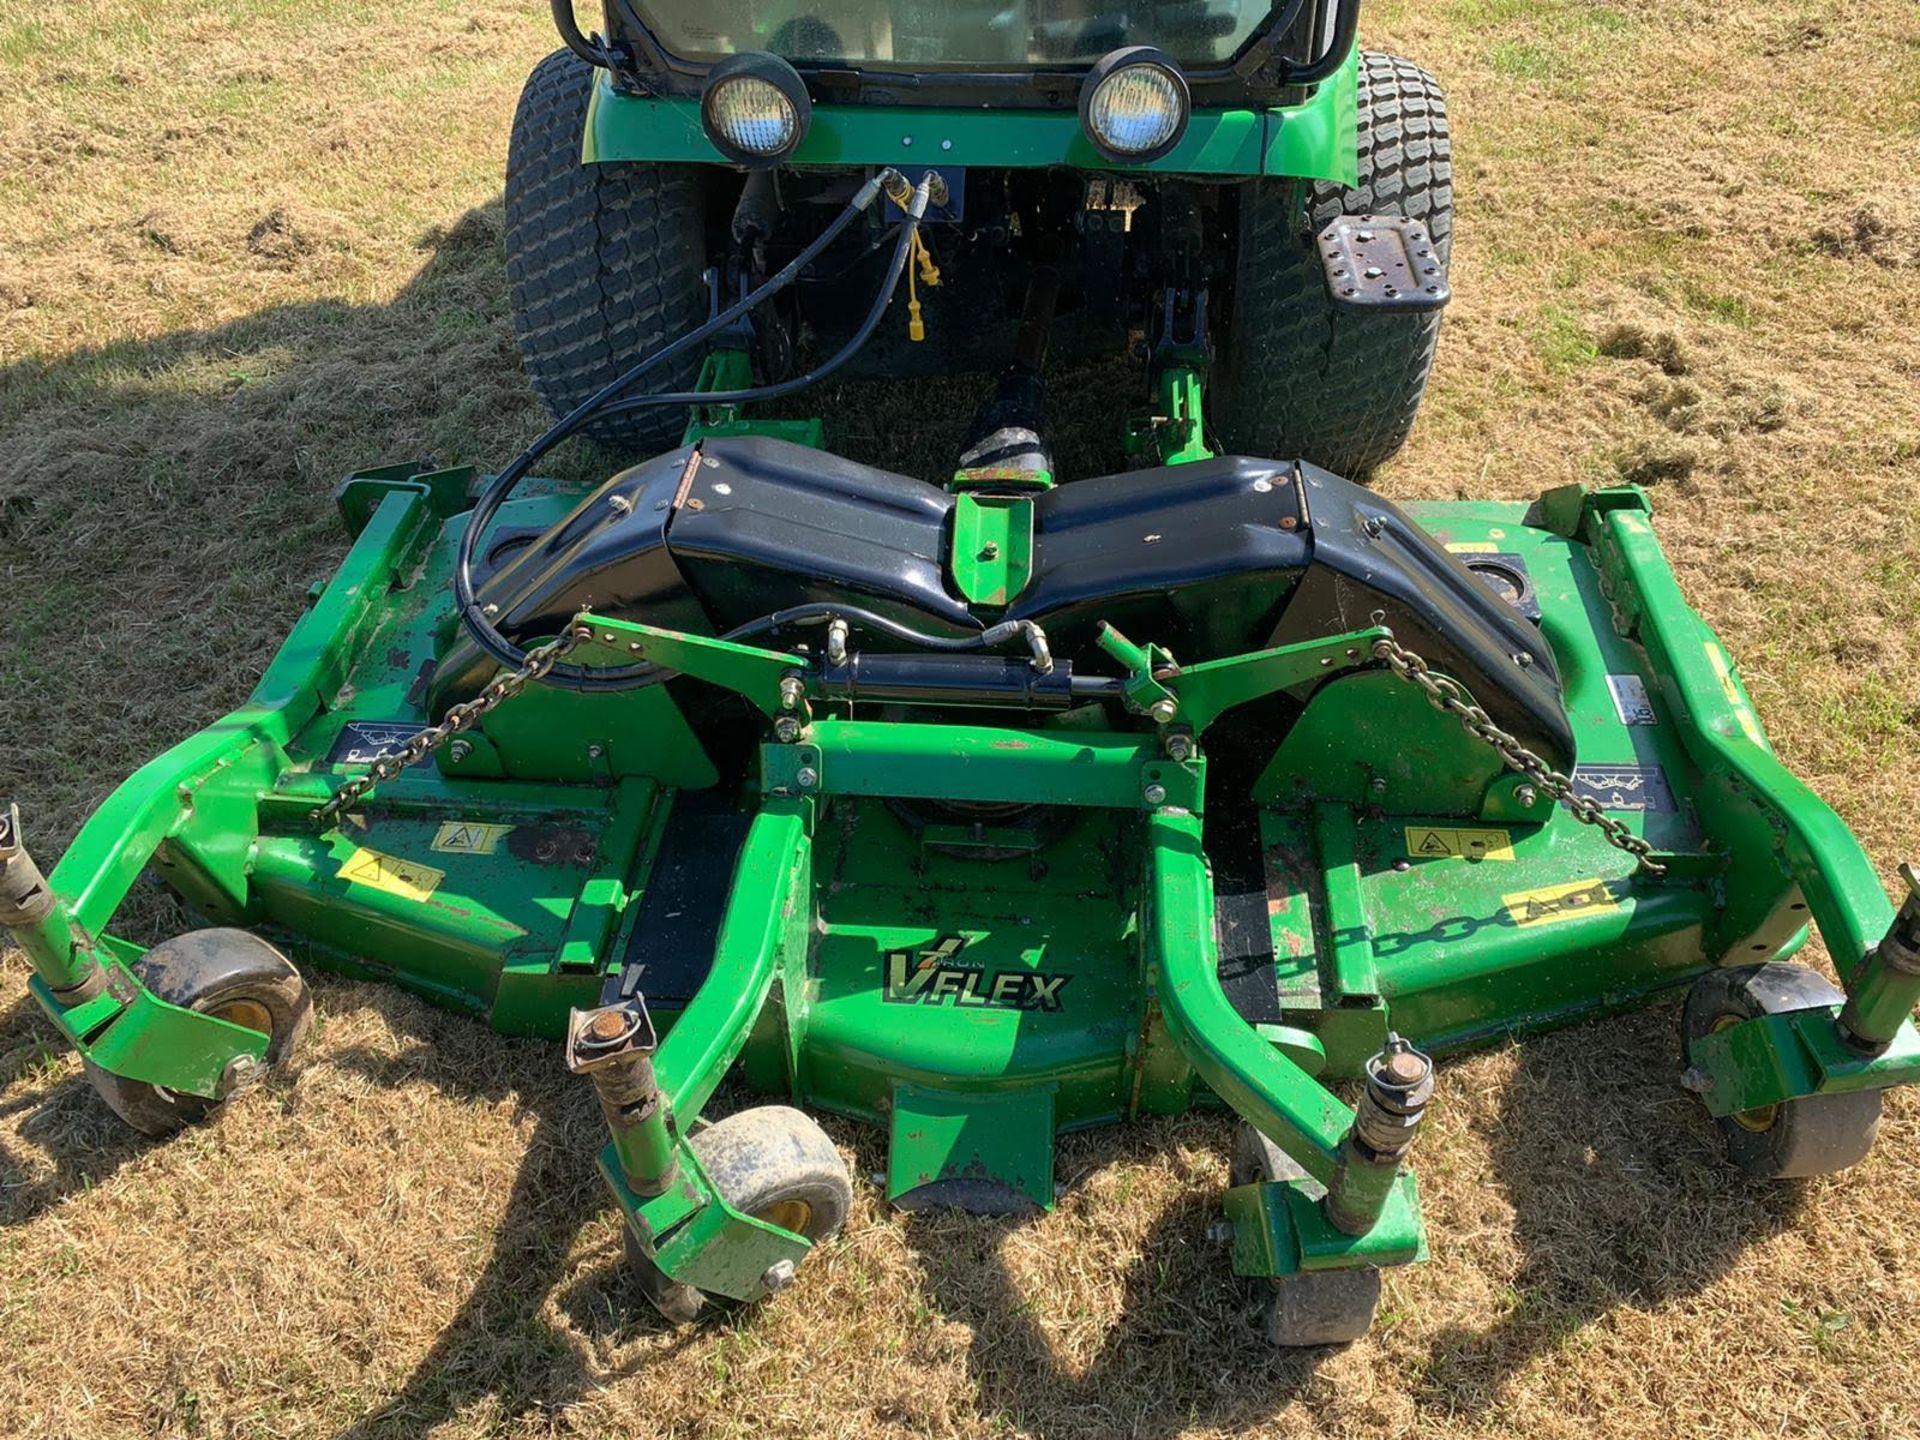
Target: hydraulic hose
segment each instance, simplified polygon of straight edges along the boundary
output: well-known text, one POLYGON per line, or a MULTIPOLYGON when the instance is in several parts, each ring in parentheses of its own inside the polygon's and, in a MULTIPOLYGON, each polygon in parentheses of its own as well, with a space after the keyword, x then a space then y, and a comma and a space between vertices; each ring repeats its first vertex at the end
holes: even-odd
MULTIPOLYGON (((703 341, 785 287, 859 215, 869 207, 885 185, 902 183, 896 171, 888 170, 869 180, 822 234, 778 274, 715 317, 637 363, 542 434, 493 479, 471 513, 459 546, 453 578, 456 605, 463 628, 491 658, 513 669, 524 664, 527 652, 502 636, 476 597, 471 566, 478 539, 491 525, 503 504, 539 459, 594 419, 663 404, 731 404, 779 397, 809 385, 838 369, 869 339, 890 302, 906 264, 911 244, 930 201, 932 171, 914 190, 899 232, 889 270, 863 325, 850 342, 827 361, 803 375, 777 384, 730 392, 690 392, 619 402, 614 399, 647 373, 703 341)), ((542 679, 557 688, 594 693, 623 690, 656 683, 667 673, 650 663, 607 668, 555 665, 542 679)))

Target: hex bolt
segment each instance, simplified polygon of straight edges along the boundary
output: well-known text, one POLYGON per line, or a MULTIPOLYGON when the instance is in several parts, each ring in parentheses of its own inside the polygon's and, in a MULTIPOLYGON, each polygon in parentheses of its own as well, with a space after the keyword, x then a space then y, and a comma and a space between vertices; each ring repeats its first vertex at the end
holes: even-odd
POLYGON ((796 1267, 791 1259, 782 1259, 765 1270, 761 1277, 761 1284, 770 1295, 779 1293, 792 1285, 796 1277, 796 1267))
POLYGON ((1150 708, 1150 716, 1158 723, 1163 725, 1171 722, 1177 714, 1177 702, 1170 698, 1163 698, 1154 702, 1150 708))
POLYGON ((1155 783, 1146 785, 1142 793, 1144 801, 1151 806, 1159 806, 1167 800, 1167 792, 1164 786, 1155 783))
POLYGON ((598 743, 593 743, 588 746, 587 752, 590 759, 595 760, 599 760, 603 758, 605 754, 605 747, 598 743))
POLYGON ((630 512, 632 508, 632 502, 625 496, 618 493, 608 496, 608 507, 618 514, 625 514, 630 512))
POLYGON ((1525 808, 1531 808, 1537 803, 1538 793, 1535 787, 1531 785, 1521 785, 1515 792, 1515 797, 1519 805, 1525 808))
POLYGON ((447 754, 449 763, 457 764, 465 761, 472 755, 474 748, 473 743, 465 739, 456 739, 449 745, 447 754))
POLYGON ((996 559, 999 554, 999 548, 996 542, 990 542, 985 544, 979 553, 979 559, 989 561, 996 559))
POLYGON ((1182 733, 1177 733, 1168 736, 1165 743, 1165 751, 1169 758, 1177 763, 1184 763, 1194 754, 1194 743, 1192 736, 1182 733))
POLYGON ((1373 794, 1384 794, 1388 789, 1388 779, 1383 776, 1376 775, 1371 779, 1369 787, 1373 794))
POLYGON ((781 709, 792 710, 797 708, 806 691, 803 679, 795 673, 788 673, 782 677, 779 683, 779 693, 781 709))
POLYGON ((1368 266, 1363 273, 1365 278, 1370 279, 1378 279, 1382 277, 1384 272, 1380 267, 1374 266, 1368 266))
POLYGON ((819 784, 819 774, 813 767, 807 766, 799 769, 795 777, 796 785, 802 790, 811 790, 819 784))
POLYGON ((1356 233, 1356 239, 1363 243, 1371 242, 1376 238, 1374 232, 1369 230, 1361 230, 1356 233))
POLYGON ((798 718, 791 715, 782 715, 775 720, 774 731, 776 739, 782 743, 792 743, 798 739, 803 728, 798 718))

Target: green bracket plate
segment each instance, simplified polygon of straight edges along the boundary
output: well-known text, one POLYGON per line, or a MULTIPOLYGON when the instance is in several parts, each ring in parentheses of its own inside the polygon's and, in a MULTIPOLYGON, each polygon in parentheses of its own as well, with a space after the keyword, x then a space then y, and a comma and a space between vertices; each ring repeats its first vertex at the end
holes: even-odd
POLYGON ((1879 1056, 1862 1056, 1843 1043, 1834 1022, 1841 1008, 1832 1006, 1756 1018, 1694 1041, 1689 1048, 1689 1064, 1707 1080, 1701 1100, 1716 1118, 1812 1095, 1844 1093, 1920 1081, 1920 1035, 1910 1020, 1902 1025, 1891 1046, 1879 1056))
POLYGON ((899 1083, 894 1087, 887 1194, 891 1203, 926 1185, 983 1181, 1012 1186, 1041 1209, 1053 1209, 1054 1086, 969 1095, 899 1083))
POLYGON ((791 671, 805 671, 808 662, 801 656, 640 624, 589 615, 586 622, 594 632, 594 640, 582 644, 574 654, 578 664, 614 666, 646 661, 735 691, 771 717, 781 710, 780 681, 791 671))
POLYGON ((1282 1276, 1300 1272, 1400 1265, 1424 1261, 1427 1254, 1415 1177, 1405 1171, 1396 1178, 1379 1221, 1365 1234, 1357 1237, 1338 1230, 1327 1221, 1321 1205, 1325 1189, 1307 1179, 1243 1185, 1227 1191, 1222 1205, 1233 1228, 1232 1261, 1235 1274, 1252 1277, 1282 1276))
POLYGON ((1021 593, 1031 576, 1033 552, 1033 502, 1030 497, 962 492, 955 497, 950 568, 961 593, 971 602, 984 605, 1005 606, 1021 593))
POLYGON ((138 985, 130 975, 116 966, 110 991, 84 1005, 64 1010, 36 975, 29 986, 44 1010, 83 1057, 120 1077, 207 1099, 221 1098, 226 1067, 236 1058, 264 1059, 269 1037, 261 1032, 167 1003, 138 985))

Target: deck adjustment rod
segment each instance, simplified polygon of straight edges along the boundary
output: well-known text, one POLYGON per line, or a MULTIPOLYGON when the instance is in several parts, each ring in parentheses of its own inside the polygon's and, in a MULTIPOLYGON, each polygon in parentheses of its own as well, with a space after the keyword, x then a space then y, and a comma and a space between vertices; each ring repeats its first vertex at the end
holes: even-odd
POLYGON ((17 804, 0 803, 0 930, 11 930, 17 943, 26 952, 59 1004, 70 1007, 94 998, 106 988, 107 973, 93 953, 91 943, 83 943, 22 839, 17 804))
POLYGON ((1836 1022, 1841 1037, 1851 1049, 1870 1056, 1885 1053, 1920 997, 1920 875, 1912 863, 1902 863, 1899 872, 1908 890, 1882 941, 1868 953, 1859 973, 1848 986, 1849 997, 1836 1022))
POLYGON ((1434 1093, 1433 1060, 1390 1031, 1382 1050, 1366 1063, 1366 1087, 1352 1124, 1341 1143, 1332 1180, 1323 1207, 1329 1223, 1348 1235, 1364 1235, 1378 1222, 1434 1093))
POLYGON ((673 1140, 667 1125, 667 1106, 659 1088, 653 1063, 659 1040, 643 998, 637 995, 630 1002, 570 1013, 565 1062, 570 1072, 591 1079, 608 1124, 625 1183, 637 1196, 650 1197, 666 1192, 676 1178, 678 1165, 673 1140))

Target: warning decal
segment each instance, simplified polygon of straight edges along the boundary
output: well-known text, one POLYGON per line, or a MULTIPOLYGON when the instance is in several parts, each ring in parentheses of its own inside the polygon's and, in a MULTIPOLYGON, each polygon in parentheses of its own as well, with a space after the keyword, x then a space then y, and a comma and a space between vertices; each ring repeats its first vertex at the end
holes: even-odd
POLYGON ((446 871, 367 848, 356 849, 341 867, 339 876, 347 881, 416 901, 426 901, 445 877, 446 871))
POLYGON ((1597 911, 1618 909, 1620 899, 1630 890, 1630 881, 1624 879, 1606 880, 1595 878, 1503 895, 1502 899, 1508 918, 1517 926, 1523 927, 1553 923, 1574 918, 1597 911))
POLYGON ((1622 724, 1630 726, 1648 726, 1657 724, 1658 720, 1644 682, 1639 675, 1632 674, 1608 674, 1605 679, 1622 724))
POLYGON ((1408 826, 1405 831, 1406 854, 1413 858, 1460 858, 1511 861, 1515 858, 1512 850, 1510 832, 1501 829, 1424 826, 1408 826))
POLYGON ((441 824, 431 847, 435 852, 480 855, 491 855, 495 853, 500 842, 514 827, 506 825, 456 821, 441 824))

